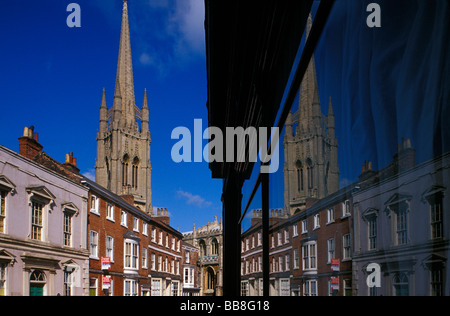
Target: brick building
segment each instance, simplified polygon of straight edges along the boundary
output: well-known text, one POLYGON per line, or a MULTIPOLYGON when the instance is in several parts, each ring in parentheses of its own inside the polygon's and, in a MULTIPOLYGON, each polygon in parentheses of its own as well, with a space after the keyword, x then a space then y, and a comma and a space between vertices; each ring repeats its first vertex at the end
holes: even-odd
MULTIPOLYGON (((270 267, 270 288, 269 293, 273 296, 290 296, 290 291, 289 286, 291 254, 292 247, 290 241, 291 232, 289 219, 281 209, 271 210, 269 235, 270 247, 269 257, 270 267)), ((263 291, 262 272, 262 233, 261 229, 262 217, 262 210, 254 210, 250 228, 242 234, 241 243, 241 296, 262 296, 263 291)))
POLYGON ((199 266, 197 265, 199 257, 199 249, 184 241, 182 241, 183 273, 183 296, 199 296, 201 289, 199 279, 199 266))
POLYGON ((351 295, 352 275, 352 206, 352 184, 321 200, 308 200, 309 207, 304 211, 294 215, 290 221, 292 225, 292 272, 291 287, 292 295, 311 296, 346 296, 351 295))
MULTIPOLYGON (((349 186, 321 200, 308 199, 305 210, 297 213, 290 217, 281 210, 271 210, 269 237, 270 287, 269 292, 271 296, 346 296, 352 294, 352 219, 352 200, 351 195, 353 186, 349 186)), ((254 210, 250 228, 242 234, 241 243, 241 295, 246 296, 262 296, 262 249, 261 210, 254 210)))
POLYGON ((118 296, 177 296, 182 294, 182 271, 183 259, 181 249, 182 234, 170 227, 166 209, 158 209, 157 214, 153 217, 135 207, 132 196, 124 196, 120 197, 88 179, 84 179, 84 183, 89 187, 89 208, 88 241, 90 252, 90 295, 95 296, 113 295, 118 296))

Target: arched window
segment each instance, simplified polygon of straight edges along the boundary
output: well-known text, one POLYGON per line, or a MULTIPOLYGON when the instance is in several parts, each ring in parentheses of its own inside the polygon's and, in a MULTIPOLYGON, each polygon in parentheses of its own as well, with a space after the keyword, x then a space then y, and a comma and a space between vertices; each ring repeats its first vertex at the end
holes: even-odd
POLYGON ((207 290, 214 290, 215 284, 215 275, 214 270, 210 267, 208 267, 207 271, 207 275, 206 276, 207 278, 206 282, 206 286, 207 290))
POLYGON ((202 257, 207 256, 206 245, 204 241, 202 239, 199 243, 200 252, 200 256, 202 257))
POLYGON ((407 274, 405 273, 398 273, 394 276, 393 280, 393 284, 395 293, 395 296, 409 296, 409 279, 407 274))
POLYGON ((44 289, 46 282, 46 278, 44 273, 40 270, 35 270, 30 276, 30 296, 43 296, 44 294, 44 289))
POLYGON ((128 185, 128 174, 129 158, 128 154, 125 154, 122 161, 122 186, 124 186, 124 187, 128 185))
POLYGON ((211 246, 212 244, 211 254, 214 255, 218 255, 219 253, 219 245, 217 239, 214 238, 212 241, 211 246))
POLYGON ((109 162, 107 157, 105 157, 105 163, 107 175, 107 187, 110 191, 111 187, 111 172, 109 162))
POLYGON ((137 189, 138 187, 138 174, 139 158, 137 157, 135 157, 132 164, 132 188, 137 189))
POLYGON ((304 190, 304 182, 303 178, 304 174, 303 170, 303 166, 300 160, 297 160, 296 164, 297 170, 297 184, 298 192, 300 192, 304 190))
POLYGON ((308 189, 312 190, 314 188, 314 184, 313 165, 312 161, 308 157, 307 164, 307 171, 308 185, 308 189))

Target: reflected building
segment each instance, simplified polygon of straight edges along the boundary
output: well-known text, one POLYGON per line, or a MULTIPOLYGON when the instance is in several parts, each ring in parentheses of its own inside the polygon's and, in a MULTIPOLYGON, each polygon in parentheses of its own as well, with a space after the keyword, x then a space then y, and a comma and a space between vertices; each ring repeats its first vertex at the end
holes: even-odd
MULTIPOLYGON (((293 215, 296 211, 305 209, 307 198, 321 199, 339 190, 338 142, 335 136, 335 120, 331 98, 329 100, 327 117, 322 112, 314 57, 312 57, 300 87, 298 108, 293 107, 293 112, 289 113, 286 123, 286 132, 284 138, 284 153, 285 157, 284 174, 284 183, 285 189, 284 193, 285 207, 289 214, 293 215)), ((307 35, 311 28, 311 16, 308 21, 307 35)))
POLYGON ((448 204, 450 205, 448 192, 449 180, 450 152, 415 166, 415 152, 407 139, 401 144, 401 149, 391 164, 379 171, 372 170, 370 163, 365 164, 360 180, 359 190, 354 193, 354 224, 355 248, 353 256, 353 268, 354 294, 362 296, 446 296, 450 295, 449 287, 450 277, 447 266, 450 249, 450 236, 447 224, 449 220, 448 204), (368 266, 376 263, 380 268, 379 285, 369 288, 366 281, 371 275, 368 266))
POLYGON ((222 256, 223 252, 223 228, 222 221, 216 217, 212 223, 208 222, 207 225, 197 228, 196 228, 194 223, 192 231, 184 233, 183 241, 199 249, 199 255, 198 259, 200 287, 201 287, 200 294, 202 296, 223 296, 223 279, 222 275, 223 271, 223 260, 222 256))

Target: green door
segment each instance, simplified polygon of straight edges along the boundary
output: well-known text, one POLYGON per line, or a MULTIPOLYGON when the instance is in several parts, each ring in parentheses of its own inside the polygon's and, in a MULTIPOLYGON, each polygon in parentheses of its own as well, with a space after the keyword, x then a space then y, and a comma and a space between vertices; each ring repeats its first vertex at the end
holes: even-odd
POLYGON ((44 292, 44 286, 39 284, 30 284, 30 296, 43 296, 44 292))

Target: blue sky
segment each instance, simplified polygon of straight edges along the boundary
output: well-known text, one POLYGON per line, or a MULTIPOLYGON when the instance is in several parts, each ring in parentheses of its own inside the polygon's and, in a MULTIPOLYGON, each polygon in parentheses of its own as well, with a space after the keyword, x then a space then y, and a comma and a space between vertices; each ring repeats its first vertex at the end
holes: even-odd
MULTIPOLYGON (((62 1, 46 0, 40 1, 20 0, 2 3, 0 11, 0 36, 2 40, 0 54, 0 90, 3 96, 0 106, 2 119, 0 144, 18 152, 18 138, 22 135, 24 127, 34 125, 46 152, 59 161, 64 161, 66 153, 74 152, 82 173, 94 173, 96 154, 96 133, 98 129, 102 88, 106 89, 108 107, 112 106, 115 83, 122 12, 122 1, 80 0, 76 1, 81 7, 81 28, 70 28, 65 24, 69 13, 65 11, 68 4, 75 1, 62 1)), ((152 141, 151 155, 153 169, 152 176, 153 206, 167 208, 172 216, 172 226, 182 231, 191 230, 194 220, 198 226, 214 220, 214 215, 221 217, 221 180, 212 180, 207 163, 173 164, 170 154, 173 143, 170 136, 173 129, 179 126, 193 127, 194 118, 203 119, 207 128, 205 47, 203 26, 204 14, 203 1, 171 0, 135 0, 129 2, 129 14, 132 46, 136 102, 141 108, 145 87, 148 92, 152 141)))
MULTIPOLYGON (((422 162, 442 152, 450 150, 448 121, 449 113, 450 60, 445 52, 450 51, 448 0, 379 0, 382 10, 382 28, 370 29, 365 24, 367 4, 374 1, 338 0, 316 52, 316 60, 322 110, 326 114, 328 96, 332 97, 336 119, 336 132, 339 142, 339 159, 342 186, 356 180, 364 160, 372 160, 375 168, 381 168, 390 162, 402 137, 410 138, 417 151, 417 162, 422 162)), ((93 174, 96 155, 96 132, 98 128, 102 88, 106 89, 108 108, 112 106, 117 64, 122 6, 122 0, 40 0, 16 0, 4 2, 0 8, 0 118, 0 144, 18 152, 18 137, 22 135, 24 126, 34 125, 46 152, 59 161, 63 161, 66 153, 73 152, 83 174, 93 174), (81 6, 81 28, 68 28, 66 7, 73 1, 81 6)), ((172 226, 183 231, 191 230, 193 222, 199 227, 221 215, 222 180, 212 180, 207 163, 175 164, 171 159, 171 149, 175 142, 170 138, 173 128, 185 126, 193 130, 194 119, 202 119, 207 128, 205 47, 203 26, 204 16, 203 0, 130 0, 129 12, 136 98, 137 105, 142 106, 144 88, 148 91, 150 114, 153 206, 169 208, 172 226)), ((271 207, 283 207, 282 176, 280 172, 271 178, 271 207)), ((244 189, 244 207, 253 183, 249 182, 244 189)), ((256 200, 253 207, 261 207, 256 200)))

